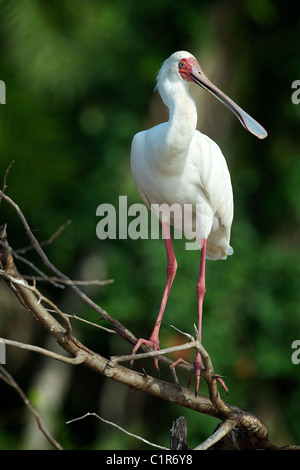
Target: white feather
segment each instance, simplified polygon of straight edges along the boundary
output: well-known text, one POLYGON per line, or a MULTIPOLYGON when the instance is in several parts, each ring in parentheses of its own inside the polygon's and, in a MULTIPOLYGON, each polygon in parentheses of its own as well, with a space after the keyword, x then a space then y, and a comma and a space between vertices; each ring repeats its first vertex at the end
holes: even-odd
POLYGON ((133 176, 140 195, 146 205, 151 209, 151 204, 166 204, 170 206, 177 203, 183 208, 184 204, 191 204, 193 215, 190 219, 190 223, 184 221, 179 228, 188 236, 197 228, 196 241, 201 249, 203 238, 207 239, 207 250, 206 257, 211 260, 224 259, 233 253, 230 243, 230 234, 233 217, 233 198, 231 180, 226 161, 218 145, 208 137, 196 130, 197 120, 197 113, 195 103, 189 92, 189 81, 183 80, 178 71, 178 63, 183 58, 194 57, 187 52, 181 51, 174 54, 164 62, 157 78, 157 89, 169 110, 169 121, 135 135, 132 143, 131 154, 131 164, 133 176))

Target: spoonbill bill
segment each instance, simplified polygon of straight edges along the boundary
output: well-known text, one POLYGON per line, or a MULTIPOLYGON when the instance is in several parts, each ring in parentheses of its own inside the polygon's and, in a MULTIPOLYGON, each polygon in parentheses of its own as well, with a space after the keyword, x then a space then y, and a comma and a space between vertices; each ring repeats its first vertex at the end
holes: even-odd
MULTIPOLYGON (((158 315, 151 335, 148 340, 140 338, 133 349, 134 355, 143 343, 155 350, 159 350, 159 331, 169 294, 178 267, 174 252, 170 231, 170 223, 181 230, 187 237, 193 234, 201 252, 200 259, 200 272, 196 289, 198 301, 198 334, 201 342, 203 301, 206 290, 205 281, 205 259, 217 260, 225 259, 234 252, 230 245, 230 235, 233 216, 233 195, 230 175, 226 161, 218 145, 207 136, 197 130, 197 115, 196 104, 189 92, 190 83, 196 83, 212 94, 232 111, 247 130, 261 140, 267 136, 266 130, 212 83, 205 75, 195 57, 186 51, 179 51, 172 54, 163 64, 157 76, 157 89, 164 103, 169 110, 169 120, 150 129, 137 133, 133 138, 131 150, 131 164, 133 176, 137 189, 143 201, 150 210, 155 205, 161 206, 165 204, 169 207, 176 204, 183 208, 191 207, 191 216, 188 223, 182 217, 179 225, 167 218, 163 212, 159 214, 167 253, 167 279, 158 315)), ((198 390, 202 363, 198 351, 194 363, 194 372, 196 376, 196 394, 198 390)), ((157 358, 155 358, 155 367, 159 371, 157 358)))

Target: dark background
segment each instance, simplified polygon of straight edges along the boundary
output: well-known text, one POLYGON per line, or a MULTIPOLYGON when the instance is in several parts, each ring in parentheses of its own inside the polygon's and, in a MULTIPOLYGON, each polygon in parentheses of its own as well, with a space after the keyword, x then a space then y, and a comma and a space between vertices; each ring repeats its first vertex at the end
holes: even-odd
MULTIPOLYGON (((108 203, 118 206, 119 195, 127 195, 129 205, 141 201, 134 185, 130 167, 130 147, 133 134, 166 120, 167 113, 154 89, 156 74, 164 60, 176 50, 187 50, 197 57, 207 76, 268 130, 269 137, 261 142, 244 130, 232 113, 210 95, 195 87, 190 87, 198 106, 198 127, 220 145, 230 168, 235 200, 235 213, 231 241, 235 254, 227 260, 207 263, 207 290, 204 307, 203 344, 210 353, 216 372, 225 375, 230 392, 227 402, 256 413, 268 425, 272 442, 278 445, 300 443, 299 366, 291 362, 292 342, 300 337, 300 265, 299 242, 300 196, 300 155, 299 140, 300 106, 292 103, 292 82, 300 78, 299 51, 300 3, 264 0, 197 2, 172 0, 56 1, 0 1, 0 79, 6 83, 6 105, 0 105, 0 182, 10 162, 14 163, 8 175, 6 193, 18 203, 38 239, 45 240, 70 218, 72 223, 45 251, 55 265, 73 279, 115 279, 113 284, 84 288, 85 292, 138 336, 149 337, 160 302, 165 280, 165 248, 162 240, 99 240, 96 236, 96 210, 99 204, 108 203)), ((7 367, 40 413, 45 424, 65 449, 139 449, 147 446, 92 418, 66 425, 66 421, 91 411, 154 442, 168 446, 172 421, 182 414, 187 419, 189 444, 192 448, 208 436, 217 424, 216 420, 130 390, 78 366, 72 367, 23 351, 7 348, 7 367)), ((185 250, 183 240, 175 240, 174 245, 179 267, 167 307, 161 332, 161 348, 183 341, 169 325, 191 333, 196 319, 196 287, 199 265, 199 252, 185 250)), ((16 393, 0 381, 0 449, 45 449, 50 447, 16 393)), ((0 336, 57 350, 40 326, 15 300, 5 284, 0 282, 0 336)), ((77 322, 74 326, 75 334, 88 346, 105 355, 127 353, 131 347, 122 339, 77 322)), ((64 310, 99 323, 99 317, 78 301, 72 293, 41 284, 40 288, 64 310)), ((0 208, 0 224, 7 223, 10 244, 16 249, 29 244, 14 210, 2 201, 0 208)), ((25 265, 17 263, 21 273, 34 274, 25 265)), ((29 253, 28 258, 44 269, 37 257, 29 253)), ((162 367, 161 378, 170 379, 168 371, 162 367)), ((148 361, 146 370, 154 374, 153 364, 148 361)), ((202 380, 199 393, 208 393, 202 380)))

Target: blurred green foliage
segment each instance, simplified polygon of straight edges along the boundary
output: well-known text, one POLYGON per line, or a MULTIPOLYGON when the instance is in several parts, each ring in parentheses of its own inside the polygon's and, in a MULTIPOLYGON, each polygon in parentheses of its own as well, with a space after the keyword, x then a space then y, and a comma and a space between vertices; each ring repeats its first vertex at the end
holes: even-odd
MULTIPOLYGON (((300 4, 293 3, 293 12, 281 1, 261 0, 200 2, 165 0, 147 2, 95 0, 71 2, 66 0, 48 2, 28 0, 18 1, 0 0, 0 79, 6 83, 6 105, 0 105, 0 166, 2 178, 10 162, 14 163, 8 175, 6 193, 19 204, 39 240, 45 240, 68 218, 73 222, 46 250, 53 263, 72 278, 113 278, 115 282, 104 287, 85 289, 95 301, 139 336, 148 337, 161 299, 165 278, 165 252, 162 240, 98 240, 96 236, 96 207, 104 202, 117 206, 119 195, 128 195, 128 204, 140 202, 130 171, 130 144, 134 133, 161 122, 162 108, 153 91, 156 73, 163 61, 175 50, 190 50, 206 71, 201 57, 208 58, 216 73, 212 80, 226 84, 224 91, 268 129, 269 137, 262 143, 246 133, 228 111, 209 100, 214 111, 212 122, 205 122, 204 129, 223 149, 231 172, 235 198, 235 216, 232 232, 232 245, 236 254, 225 262, 208 262, 203 332, 204 345, 211 355, 217 373, 226 375, 230 391, 229 402, 258 414, 269 426, 271 438, 278 445, 300 443, 299 367, 291 362, 291 343, 300 336, 300 255, 299 251, 300 189, 300 154, 299 139, 300 107, 291 102, 291 83, 300 77, 298 50, 300 34, 300 4)), ((197 445, 217 424, 215 420, 139 394, 128 394, 120 384, 105 385, 103 379, 79 368, 71 371, 62 401, 49 419, 56 437, 65 448, 141 448, 142 444, 90 419, 66 427, 65 421, 90 411, 95 411, 154 442, 167 446, 172 421, 180 415, 186 415, 190 447, 197 445)), ((161 334, 162 347, 179 341, 170 324, 192 333, 196 315, 196 286, 199 264, 199 252, 185 251, 183 242, 177 239, 174 244, 179 267, 167 307, 161 334)), ((26 448, 26 423, 31 420, 17 396, 0 382, 0 449, 26 448)), ((30 355, 17 359, 8 351, 8 368, 28 394, 34 390, 34 382, 44 369, 46 363, 30 355)), ((6 301, 6 287, 1 286, 0 335, 25 341, 23 311, 6 301)), ((77 323, 78 336, 89 346, 104 354, 128 352, 131 347, 119 338, 112 340, 102 333, 77 323)), ((15 249, 29 244, 14 211, 1 201, 1 224, 7 222, 10 243, 15 249)), ((98 322, 97 317, 68 293, 44 287, 67 310, 98 322)), ((41 330, 29 323, 35 343, 43 345, 46 338, 41 330)), ((161 377, 169 379, 168 371, 163 369, 161 377)), ((30 254, 32 260, 40 267, 39 260, 30 254)), ((19 267, 24 274, 29 270, 23 265, 19 267)), ((154 368, 148 361, 147 367, 152 374, 154 368)), ((208 393, 203 382, 201 392, 208 393)), ((47 448, 43 441, 37 448, 47 448)))

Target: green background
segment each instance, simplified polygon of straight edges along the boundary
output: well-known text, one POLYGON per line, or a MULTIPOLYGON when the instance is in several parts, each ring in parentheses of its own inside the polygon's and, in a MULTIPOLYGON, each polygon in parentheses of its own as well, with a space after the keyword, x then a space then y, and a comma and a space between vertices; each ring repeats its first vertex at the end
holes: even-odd
MULTIPOLYGON (((263 0, 197 2, 168 0, 58 1, 0 1, 0 79, 6 83, 6 104, 0 106, 0 187, 9 163, 15 161, 8 175, 6 193, 19 204, 37 238, 44 241, 69 219, 73 222, 45 251, 53 263, 72 279, 115 279, 113 284, 83 288, 88 295, 138 336, 149 337, 164 288, 166 256, 163 240, 99 240, 96 235, 96 208, 104 202, 118 206, 119 195, 127 195, 129 205, 141 201, 134 185, 130 167, 130 145, 134 133, 165 121, 167 113, 154 89, 156 74, 164 60, 176 50, 187 50, 197 57, 204 71, 212 81, 266 128, 270 136, 261 142, 244 130, 234 115, 210 95, 192 86, 198 106, 198 128, 219 144, 227 160, 232 178, 235 202, 235 213, 231 241, 235 254, 226 261, 207 262, 207 291, 204 304, 203 343, 211 356, 216 372, 225 375, 230 392, 227 402, 253 412, 266 422, 272 442, 278 445, 300 443, 299 366, 291 362, 292 342, 300 337, 300 256, 299 252, 300 186, 300 155, 299 140, 300 106, 292 103, 292 82, 300 78, 299 52, 300 3, 286 9, 286 2, 263 0)), ((80 366, 70 367, 30 353, 7 348, 7 367, 40 413, 45 424, 65 449, 139 449, 148 446, 92 418, 66 425, 67 420, 92 412, 154 442, 168 446, 172 421, 182 414, 187 419, 189 444, 192 448, 208 436, 217 424, 216 420, 159 400, 103 378, 80 366)), ((184 241, 176 239, 174 246, 179 266, 167 307, 161 332, 161 348, 183 341, 169 325, 191 333, 196 319, 196 285, 199 267, 199 252, 185 250, 184 241)), ((0 449, 48 449, 48 444, 16 393, 0 381, 0 449)), ((55 345, 37 323, 15 300, 5 284, 0 282, 0 336, 57 350, 55 345)), ((104 355, 128 353, 131 347, 122 339, 78 322, 74 324, 75 333, 87 346, 104 355)), ((84 305, 68 290, 54 289, 43 283, 39 287, 65 311, 99 323, 99 317, 84 305)), ((2 201, 0 208, 0 224, 7 223, 10 244, 16 249, 29 244, 14 210, 2 201)), ((30 252, 27 258, 44 269, 37 256, 30 252)), ((25 264, 17 263, 21 273, 34 274, 25 264)), ((161 377, 170 380, 169 371, 162 366, 161 377)), ((149 361, 142 366, 154 374, 153 363, 149 361)), ((203 380, 199 392, 208 393, 203 380)))

